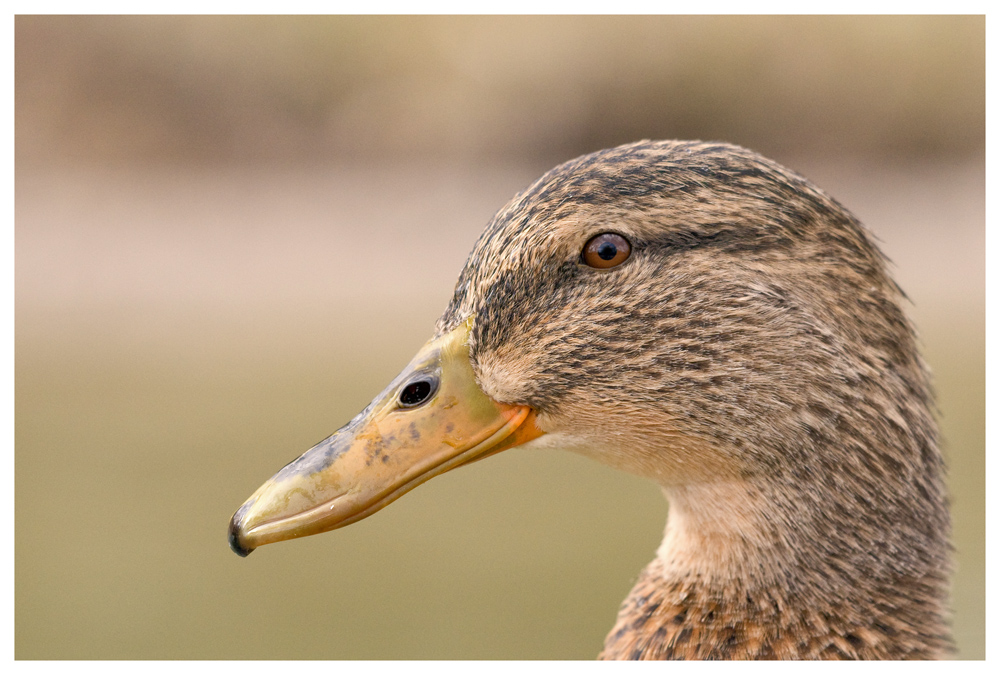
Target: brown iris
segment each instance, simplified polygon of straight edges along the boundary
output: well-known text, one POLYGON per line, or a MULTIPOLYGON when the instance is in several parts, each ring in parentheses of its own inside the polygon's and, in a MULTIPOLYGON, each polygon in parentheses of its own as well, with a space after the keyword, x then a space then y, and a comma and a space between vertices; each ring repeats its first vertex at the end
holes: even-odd
POLYGON ((586 244, 583 251, 583 261, 589 266, 600 269, 605 269, 617 266, 629 258, 631 251, 631 247, 628 241, 619 234, 611 233, 604 233, 591 238, 586 244))

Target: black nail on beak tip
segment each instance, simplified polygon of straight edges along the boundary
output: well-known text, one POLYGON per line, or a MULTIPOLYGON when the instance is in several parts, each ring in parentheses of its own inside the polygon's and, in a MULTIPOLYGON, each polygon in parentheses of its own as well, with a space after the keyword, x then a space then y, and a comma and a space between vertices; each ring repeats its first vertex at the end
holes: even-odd
POLYGON ((229 525, 228 534, 229 545, 234 552, 241 557, 247 557, 254 549, 252 548, 246 548, 240 543, 239 536, 238 527, 236 523, 236 517, 234 516, 229 525))

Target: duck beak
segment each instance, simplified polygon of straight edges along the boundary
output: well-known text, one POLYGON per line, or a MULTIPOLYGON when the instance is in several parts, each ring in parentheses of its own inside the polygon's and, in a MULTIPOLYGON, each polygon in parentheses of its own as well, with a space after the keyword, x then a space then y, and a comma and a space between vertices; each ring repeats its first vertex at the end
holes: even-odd
POLYGON ((469 359, 468 338, 473 318, 449 333, 426 344, 398 377, 360 415, 282 469, 254 493, 235 513, 229 525, 230 547, 243 557, 260 545, 334 530, 369 516, 433 476, 542 436, 529 407, 497 403, 478 387, 469 359))

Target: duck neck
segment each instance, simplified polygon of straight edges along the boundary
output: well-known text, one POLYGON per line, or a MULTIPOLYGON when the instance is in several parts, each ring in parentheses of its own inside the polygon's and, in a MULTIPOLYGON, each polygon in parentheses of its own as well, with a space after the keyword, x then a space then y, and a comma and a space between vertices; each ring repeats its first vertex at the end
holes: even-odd
POLYGON ((724 587, 737 583, 756 587, 773 585, 786 575, 785 571, 794 565, 796 553, 789 545, 782 524, 768 515, 776 510, 768 508, 766 491, 744 481, 719 482, 665 487, 664 493, 670 505, 664 539, 657 553, 663 576, 673 579, 698 579, 705 584, 724 587))
POLYGON ((932 565, 906 565, 913 552, 881 557, 871 547, 895 543, 899 537, 882 536, 863 551, 856 530, 833 538, 815 523, 825 517, 816 504, 831 503, 829 496, 789 491, 788 487, 742 481, 665 487, 670 509, 665 536, 656 558, 646 569, 622 607, 616 625, 608 637, 602 658, 628 659, 783 658, 932 658, 947 655, 950 645, 944 621, 945 579, 932 565))

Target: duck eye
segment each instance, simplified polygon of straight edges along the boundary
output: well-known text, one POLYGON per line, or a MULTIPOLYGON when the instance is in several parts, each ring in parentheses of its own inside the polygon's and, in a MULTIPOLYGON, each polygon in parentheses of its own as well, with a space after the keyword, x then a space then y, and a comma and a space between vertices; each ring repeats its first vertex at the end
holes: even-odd
POLYGON ((418 406, 428 401, 435 392, 437 388, 437 379, 420 379, 409 383, 400 392, 398 399, 400 408, 412 408, 418 406))
POLYGON ((591 238, 586 244, 583 251, 583 261, 589 266, 600 269, 606 269, 619 265, 629 258, 631 250, 629 242, 623 236, 613 233, 604 233, 591 238))

